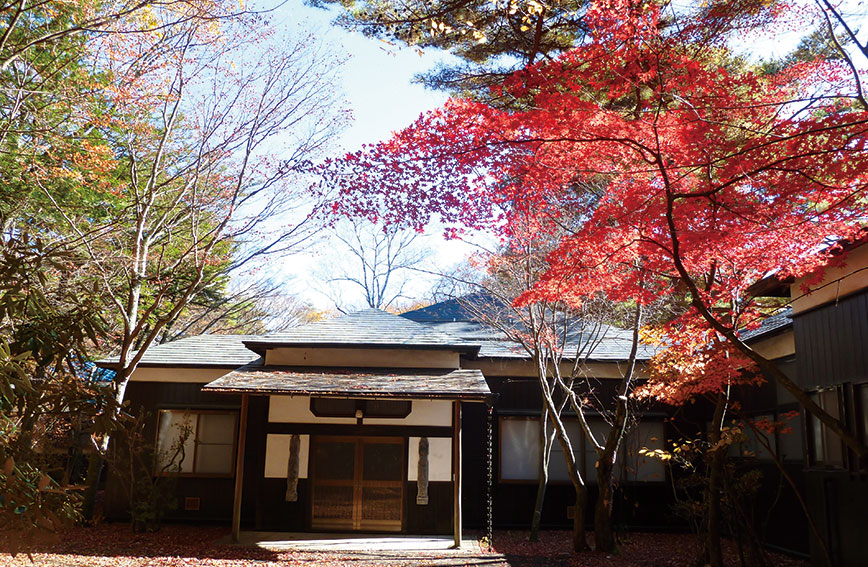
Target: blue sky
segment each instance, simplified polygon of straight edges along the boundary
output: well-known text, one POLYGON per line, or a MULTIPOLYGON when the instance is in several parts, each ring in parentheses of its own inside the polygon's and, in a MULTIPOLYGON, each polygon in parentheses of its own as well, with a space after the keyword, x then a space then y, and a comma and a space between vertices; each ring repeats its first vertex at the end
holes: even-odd
POLYGON ((307 6, 300 0, 291 0, 280 8, 276 20, 292 27, 298 24, 311 29, 327 42, 351 57, 342 70, 343 88, 354 114, 354 122, 340 138, 339 143, 346 150, 358 149, 363 143, 375 142, 388 137, 394 131, 408 125, 423 112, 441 106, 447 99, 446 94, 425 89, 411 80, 415 74, 435 66, 439 61, 448 59, 449 55, 431 50, 423 52, 366 38, 359 33, 351 33, 330 24, 336 13, 307 6))
MULTIPOLYGON (((341 72, 343 92, 353 113, 353 122, 336 141, 331 151, 336 154, 360 148, 362 144, 380 141, 413 122, 421 113, 438 107, 448 99, 444 93, 428 90, 413 81, 414 74, 436 67, 438 62, 450 59, 448 54, 431 50, 422 51, 366 38, 361 34, 348 32, 331 24, 337 12, 318 9, 304 5, 303 0, 290 0, 278 8, 274 16, 274 24, 291 29, 298 27, 313 32, 338 52, 350 56, 341 72)), ((322 310, 334 307, 332 300, 321 291, 323 284, 312 274, 325 271, 335 247, 326 239, 311 251, 276 260, 268 269, 286 282, 287 289, 322 310)), ((436 227, 421 240, 433 253, 425 268, 432 271, 446 270, 474 251, 473 246, 457 241, 445 241, 436 227)), ((418 272, 413 278, 416 284, 407 287, 408 295, 419 297, 426 292, 436 277, 418 272)), ((353 287, 345 287, 345 306, 363 308, 362 297, 353 287)))

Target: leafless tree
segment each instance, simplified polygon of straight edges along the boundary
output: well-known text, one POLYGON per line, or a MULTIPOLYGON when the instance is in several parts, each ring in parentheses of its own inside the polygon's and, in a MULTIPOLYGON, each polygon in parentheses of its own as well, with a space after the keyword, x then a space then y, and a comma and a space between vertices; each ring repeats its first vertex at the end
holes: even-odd
MULTIPOLYGON (((190 20, 147 35, 109 37, 114 58, 101 62, 123 96, 118 96, 110 119, 104 122, 103 136, 117 164, 117 185, 105 189, 112 194, 105 215, 82 217, 57 198, 48 184, 40 188, 68 226, 67 245, 74 242, 97 268, 104 300, 117 319, 118 361, 113 385, 116 402, 123 401, 128 382, 145 352, 208 286, 229 273, 273 255, 295 253, 305 248, 320 227, 322 203, 310 198, 300 165, 320 155, 347 119, 336 80, 342 61, 313 36, 266 28, 259 19, 240 17, 221 21, 219 27, 209 20, 190 20)), ((88 473, 92 487, 101 464, 94 464, 88 473)), ((107 436, 96 445, 101 454, 109 448, 107 436)))
POLYGON ((339 245, 330 250, 327 262, 323 267, 321 279, 329 285, 328 295, 340 312, 352 305, 346 299, 347 289, 362 293, 364 304, 371 308, 384 309, 394 306, 397 301, 411 299, 407 294, 407 289, 414 277, 418 279, 421 269, 432 252, 421 243, 421 234, 391 226, 386 227, 358 219, 342 219, 336 223, 332 236, 339 245))
MULTIPOLYGON (((849 21, 841 6, 827 0, 814 0, 822 16, 827 39, 850 70, 856 91, 854 95, 861 108, 868 111, 868 99, 866 99, 866 86, 864 82, 864 74, 860 72, 868 62, 868 41, 859 41, 859 29, 854 21, 849 21), (848 50, 846 46, 853 46, 855 50, 855 55, 848 50), (857 64, 856 57, 863 60, 857 64)), ((863 22, 868 13, 863 12, 859 17, 863 22)))
MULTIPOLYGON (((587 480, 582 474, 584 455, 577 454, 564 419, 564 411, 570 409, 575 413, 587 444, 596 454, 596 479, 600 492, 595 511, 595 544, 597 549, 611 551, 615 546, 612 521, 614 481, 619 450, 628 432, 639 420, 630 397, 638 373, 637 360, 640 352, 639 329, 645 318, 646 309, 639 305, 623 305, 598 297, 573 297, 568 281, 563 281, 562 292, 534 293, 541 278, 549 270, 548 255, 569 230, 569 225, 557 226, 552 233, 528 227, 526 231, 517 223, 511 239, 505 246, 476 258, 488 266, 489 276, 477 285, 478 293, 461 302, 473 318, 497 330, 503 339, 523 349, 534 363, 543 405, 541 409, 539 481, 531 532, 533 539, 539 528, 553 443, 560 444, 576 497, 573 540, 575 550, 587 549, 584 525, 587 480), (602 341, 617 341, 627 354, 620 367, 621 375, 614 390, 600 387, 590 363, 602 341), (592 426, 588 417, 589 411, 605 422, 603 430, 592 426)), ((459 288, 474 284, 472 271, 468 280, 457 276, 459 288)))

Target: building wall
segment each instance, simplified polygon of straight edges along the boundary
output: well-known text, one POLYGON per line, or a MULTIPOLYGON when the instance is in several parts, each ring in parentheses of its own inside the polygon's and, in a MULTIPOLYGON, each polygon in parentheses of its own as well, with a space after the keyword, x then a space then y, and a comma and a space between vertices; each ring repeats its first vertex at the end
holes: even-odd
MULTIPOLYGON (((364 418, 360 428, 357 418, 317 417, 310 411, 310 398, 299 396, 269 396, 268 423, 273 424, 291 424, 341 425, 350 426, 354 431, 363 432, 364 425, 391 426, 401 426, 400 430, 396 429, 394 433, 403 437, 407 427, 435 427, 444 428, 440 433, 445 435, 452 424, 452 402, 439 400, 413 400, 410 413, 406 418, 364 418)), ((265 478, 285 478, 291 434, 267 433, 265 478)), ((451 437, 429 437, 429 481, 451 481, 451 437)), ((409 436, 407 455, 407 481, 415 481, 418 464, 418 454, 419 436, 409 436)), ((300 478, 307 478, 310 441, 310 434, 301 434, 300 439, 300 478)), ((339 432, 347 429, 334 429, 339 432)))
POLYGON ((840 298, 868 288, 868 270, 864 270, 868 263, 868 245, 862 245, 848 252, 837 265, 828 267, 824 272, 822 282, 806 286, 806 278, 801 278, 791 285, 792 306, 794 315, 798 314, 823 304, 835 302, 840 298), (808 293, 804 290, 808 286, 808 293))
MULTIPOLYGON (((157 434, 156 427, 158 410, 163 409, 205 409, 240 410, 241 400, 239 395, 209 394, 201 392, 202 383, 183 383, 172 381, 145 382, 139 380, 130 382, 127 391, 127 398, 130 402, 130 412, 135 415, 144 410, 148 415, 144 432, 145 438, 155 442, 157 434)), ((182 519, 196 521, 231 521, 234 480, 234 474, 228 477, 214 478, 191 476, 174 479, 178 507, 167 514, 167 519, 182 519), (184 510, 186 498, 198 498, 199 510, 184 510)), ((264 424, 255 416, 266 415, 265 400, 251 399, 250 414, 252 419, 248 423, 246 468, 254 470, 259 467, 256 457, 264 452, 256 449, 261 445, 260 438, 264 438, 264 424)), ((109 471, 106 482, 104 512, 107 518, 120 518, 128 516, 126 487, 122 485, 119 476, 109 471)), ((244 489, 252 490, 254 485, 253 478, 247 476, 244 489)), ((252 510, 246 510, 249 518, 252 510)))
POLYGON ((222 368, 218 367, 200 368, 174 367, 175 368, 140 366, 134 372, 131 377, 131 382, 192 383, 203 385, 216 379, 235 369, 233 368, 222 368))
MULTIPOLYGON (((527 360, 515 358, 493 359, 485 358, 473 359, 462 359, 461 367, 469 369, 479 369, 487 378, 491 377, 536 378, 536 366, 527 360)), ((610 362, 586 362, 581 365, 581 371, 583 375, 598 378, 609 378, 620 379, 628 365, 624 362, 614 361, 610 362)), ((568 375, 572 372, 573 366, 572 362, 562 362, 561 371, 564 375, 568 375)), ((637 365, 636 374, 637 378, 643 378, 648 377, 642 364, 637 365)))
POLYGON ((378 348, 296 348, 282 347, 267 350, 264 363, 270 366, 313 366, 369 368, 459 368, 459 354, 453 351, 441 350, 418 350, 378 348))
MULTIPOLYGON (((811 308, 795 314, 793 318, 797 370, 795 378, 800 386, 810 392, 834 392, 837 397, 841 421, 853 432, 868 442, 868 408, 862 390, 868 386, 868 290, 854 291, 866 272, 861 272, 858 278, 854 276, 842 279, 842 288, 851 294, 836 301, 820 304, 820 299, 830 299, 829 292, 813 297, 811 308)), ((858 463, 852 453, 844 450, 844 462, 837 466, 813 462, 812 452, 813 418, 808 417, 806 427, 807 441, 804 477, 807 499, 813 518, 828 544, 835 566, 852 567, 864 565, 868 552, 868 541, 864 536, 868 531, 868 471, 863 464, 858 463)), ((817 539, 810 537, 813 560, 819 564, 824 556, 817 539)), ((862 246, 850 260, 863 258, 868 246, 862 246)), ((838 443, 835 437, 829 437, 825 444, 838 443)), ((855 270, 858 265, 852 264, 847 270, 855 270)))
POLYGON ((798 378, 801 386, 809 390, 828 387, 845 382, 868 382, 868 298, 868 292, 864 290, 831 304, 794 316, 795 348, 798 353, 799 369, 798 378))
MULTIPOLYGON (((497 398, 491 418, 492 450, 492 481, 494 524, 499 528, 527 529, 530 524, 536 499, 538 480, 514 480, 504 478, 502 426, 504 420, 539 418, 542 406, 542 397, 536 379, 529 377, 530 372, 522 371, 519 375, 487 377, 488 384, 497 398)), ((486 522, 488 485, 487 470, 488 446, 488 409, 482 404, 465 404, 463 411, 463 506, 465 526, 480 529, 486 522)), ((622 477, 615 506, 616 523, 644 528, 679 525, 683 523, 670 513, 672 491, 665 473, 655 478, 634 483, 622 477)), ((571 525, 576 492, 568 481, 552 480, 547 487, 542 519, 543 527, 565 528, 571 525)), ((586 522, 591 525, 597 492, 593 462, 583 459, 582 471, 588 483, 588 498, 585 513, 586 522)), ((601 399, 614 395, 617 379, 595 378, 588 381, 601 399)), ((662 423, 663 413, 651 412, 645 419, 668 434, 662 423)), ((578 431, 578 424, 568 414, 565 418, 578 431)), ((517 361, 500 368, 518 369, 517 361)), ((606 373, 620 377, 610 366, 606 373)), ((553 453, 553 459, 563 460, 563 455, 553 453)), ((553 462, 552 467, 564 467, 563 462, 553 462)), ((653 443, 664 443, 663 435, 653 443)))
MULTIPOLYGON (((807 500, 820 533, 825 537, 835 566, 848 567, 864 567, 868 558, 868 514, 865 509, 868 504, 868 480, 865 475, 854 475, 844 470, 809 470, 805 473, 807 500)), ((811 536, 813 564, 820 565, 824 563, 821 549, 815 539, 811 536)))
MULTIPOLYGON (((344 424, 357 424, 357 419, 353 417, 319 417, 314 415, 310 408, 310 398, 306 396, 284 396, 269 396, 268 420, 272 423, 344 424)), ((451 427, 452 421, 452 402, 441 400, 413 400, 410 414, 405 418, 362 418, 362 424, 377 425, 435 426, 451 427)))
MULTIPOLYGON (((436 400, 413 400, 410 414, 404 419, 386 419, 366 418, 360 426, 356 419, 316 417, 310 411, 310 398, 282 396, 250 396, 246 442, 242 518, 245 529, 302 531, 310 529, 309 507, 311 486, 307 475, 311 434, 395 436, 405 438, 404 491, 404 532, 424 534, 447 534, 452 530, 452 442, 451 438, 452 402, 436 400), (286 502, 286 473, 291 433, 301 433, 299 497, 297 502, 286 502), (418 448, 421 435, 429 438, 429 504, 416 504, 417 484, 418 448)), ((167 380, 149 381, 136 380, 130 384, 127 393, 133 413, 144 409, 149 415, 145 432, 146 438, 156 440, 156 417, 160 409, 209 410, 240 410, 241 395, 201 393, 202 382, 185 383, 167 380)), ((230 477, 215 478, 183 476, 173 480, 179 507, 168 514, 166 519, 202 522, 229 522, 232 516, 234 473, 230 477), (198 510, 184 510, 184 502, 191 498, 198 499, 198 510)), ((127 496, 118 476, 109 474, 107 481, 105 512, 108 518, 122 518, 128 515, 127 496)), ((164 369, 165 374, 172 374, 175 369, 164 369)))

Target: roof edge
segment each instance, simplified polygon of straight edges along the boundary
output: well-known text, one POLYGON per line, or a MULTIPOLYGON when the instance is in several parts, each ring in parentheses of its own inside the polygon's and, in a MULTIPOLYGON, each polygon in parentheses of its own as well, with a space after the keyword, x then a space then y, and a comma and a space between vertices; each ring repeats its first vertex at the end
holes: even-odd
POLYGON ((211 387, 207 385, 201 387, 201 391, 212 393, 224 393, 257 395, 274 395, 333 398, 396 399, 429 399, 471 401, 483 402, 493 397, 494 393, 472 393, 456 395, 455 393, 443 392, 415 393, 403 393, 399 395, 384 395, 380 392, 369 392, 353 390, 341 391, 295 391, 291 393, 277 388, 267 388, 211 387))
POLYGON ((289 342, 283 341, 254 340, 250 341, 242 341, 245 347, 258 354, 263 354, 263 351, 272 348, 349 348, 370 350, 383 349, 418 350, 439 350, 454 351, 464 353, 477 353, 483 345, 475 343, 455 344, 417 344, 395 343, 347 343, 325 342, 289 342))

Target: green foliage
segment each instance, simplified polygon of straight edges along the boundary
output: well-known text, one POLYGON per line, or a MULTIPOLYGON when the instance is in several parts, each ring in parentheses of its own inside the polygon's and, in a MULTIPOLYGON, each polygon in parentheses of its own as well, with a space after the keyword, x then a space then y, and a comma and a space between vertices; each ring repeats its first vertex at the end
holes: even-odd
POLYGON ((512 1, 496 2, 473 0, 464 2, 413 0, 409 2, 394 2, 386 0, 312 0, 314 6, 327 6, 339 2, 346 9, 336 21, 344 27, 361 31, 365 35, 425 48, 430 47, 446 50, 462 60, 460 64, 442 67, 421 77, 421 81, 427 86, 463 96, 489 98, 489 88, 502 82, 509 74, 535 61, 551 58, 581 42, 585 32, 583 18, 588 2, 584 0, 569 0, 561 2, 512 1))
POLYGON ((64 524, 78 520, 81 497, 73 485, 74 463, 70 456, 78 453, 85 430, 98 435, 113 428, 111 396, 106 397, 103 389, 81 378, 81 363, 89 347, 99 339, 103 330, 100 304, 93 297, 86 267, 73 252, 62 248, 52 248, 26 234, 19 234, 0 243, 0 464, 0 531, 11 531, 17 535, 11 539, 23 552, 41 532, 54 531, 64 524))

